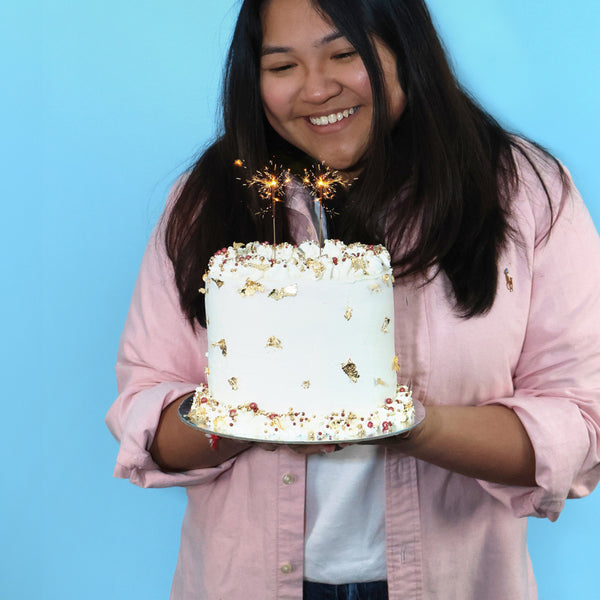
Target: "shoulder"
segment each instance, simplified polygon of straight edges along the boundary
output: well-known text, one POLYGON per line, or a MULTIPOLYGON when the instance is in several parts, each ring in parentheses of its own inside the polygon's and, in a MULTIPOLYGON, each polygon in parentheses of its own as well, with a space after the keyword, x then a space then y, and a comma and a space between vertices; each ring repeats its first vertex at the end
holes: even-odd
POLYGON ((546 238, 561 215, 574 201, 581 202, 569 173, 560 161, 542 147, 521 138, 515 138, 512 150, 512 157, 515 167, 515 180, 512 189, 510 208, 511 218, 520 225, 520 230, 526 222, 533 227, 536 244, 546 238))

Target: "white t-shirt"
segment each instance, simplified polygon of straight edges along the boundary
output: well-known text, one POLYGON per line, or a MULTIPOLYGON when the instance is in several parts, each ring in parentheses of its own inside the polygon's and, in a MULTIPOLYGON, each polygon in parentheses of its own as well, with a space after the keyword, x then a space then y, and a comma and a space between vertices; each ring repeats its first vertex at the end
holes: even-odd
POLYGON ((354 445, 330 454, 308 456, 307 469, 304 579, 323 583, 338 584, 383 580, 387 578, 385 551, 385 502, 384 449, 378 446, 354 445))

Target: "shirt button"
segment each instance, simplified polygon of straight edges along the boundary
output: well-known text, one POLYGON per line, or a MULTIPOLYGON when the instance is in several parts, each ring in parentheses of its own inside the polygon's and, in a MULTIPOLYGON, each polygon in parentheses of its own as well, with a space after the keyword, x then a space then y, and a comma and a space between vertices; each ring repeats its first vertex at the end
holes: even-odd
POLYGON ((287 574, 291 573, 293 569, 292 565, 289 563, 285 563, 281 565, 280 570, 283 572, 281 573, 287 574))
POLYGON ((294 475, 287 473, 285 474, 284 474, 282 478, 282 482, 286 485, 290 485, 294 483, 295 479, 294 475))

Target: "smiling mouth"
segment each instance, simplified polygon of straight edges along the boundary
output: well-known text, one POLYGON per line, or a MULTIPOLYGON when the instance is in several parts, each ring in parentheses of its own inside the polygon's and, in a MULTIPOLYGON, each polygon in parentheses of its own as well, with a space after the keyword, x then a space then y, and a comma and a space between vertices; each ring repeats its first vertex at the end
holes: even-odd
POLYGON ((317 126, 325 126, 333 124, 343 120, 354 114, 358 111, 360 107, 356 106, 342 111, 329 114, 317 117, 309 117, 310 123, 317 126))

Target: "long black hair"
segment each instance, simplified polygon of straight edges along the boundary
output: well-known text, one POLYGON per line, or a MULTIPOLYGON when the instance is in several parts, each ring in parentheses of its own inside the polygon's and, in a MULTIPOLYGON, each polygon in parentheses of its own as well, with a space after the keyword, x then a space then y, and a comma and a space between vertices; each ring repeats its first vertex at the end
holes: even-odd
MULTIPOLYGON (((360 163, 360 176, 343 198, 338 198, 335 236, 347 242, 384 243, 391 252, 396 276, 428 272, 432 267, 446 274, 451 284, 456 312, 468 318, 490 310, 496 294, 499 254, 512 232, 510 225, 510 199, 518 185, 515 155, 519 153, 537 170, 526 146, 507 132, 462 89, 452 71, 423 0, 311 0, 314 6, 357 50, 369 75, 373 99, 373 119, 369 149, 360 163), (373 42, 375 37, 388 46, 397 59, 398 79, 408 101, 398 122, 390 123, 382 71, 373 42)), ((257 194, 240 184, 236 159, 243 159, 249 173, 261 169, 273 156, 279 162, 301 166, 313 160, 282 140, 267 123, 260 93, 260 62, 262 39, 261 10, 269 0, 243 0, 227 59, 222 97, 223 123, 219 138, 202 154, 187 175, 167 221, 165 244, 174 269, 182 307, 190 322, 205 325, 204 298, 197 290, 211 254, 235 241, 271 240, 270 227, 254 215, 261 211, 257 194)), ((279 215, 278 242, 287 237, 286 219, 279 215)))

